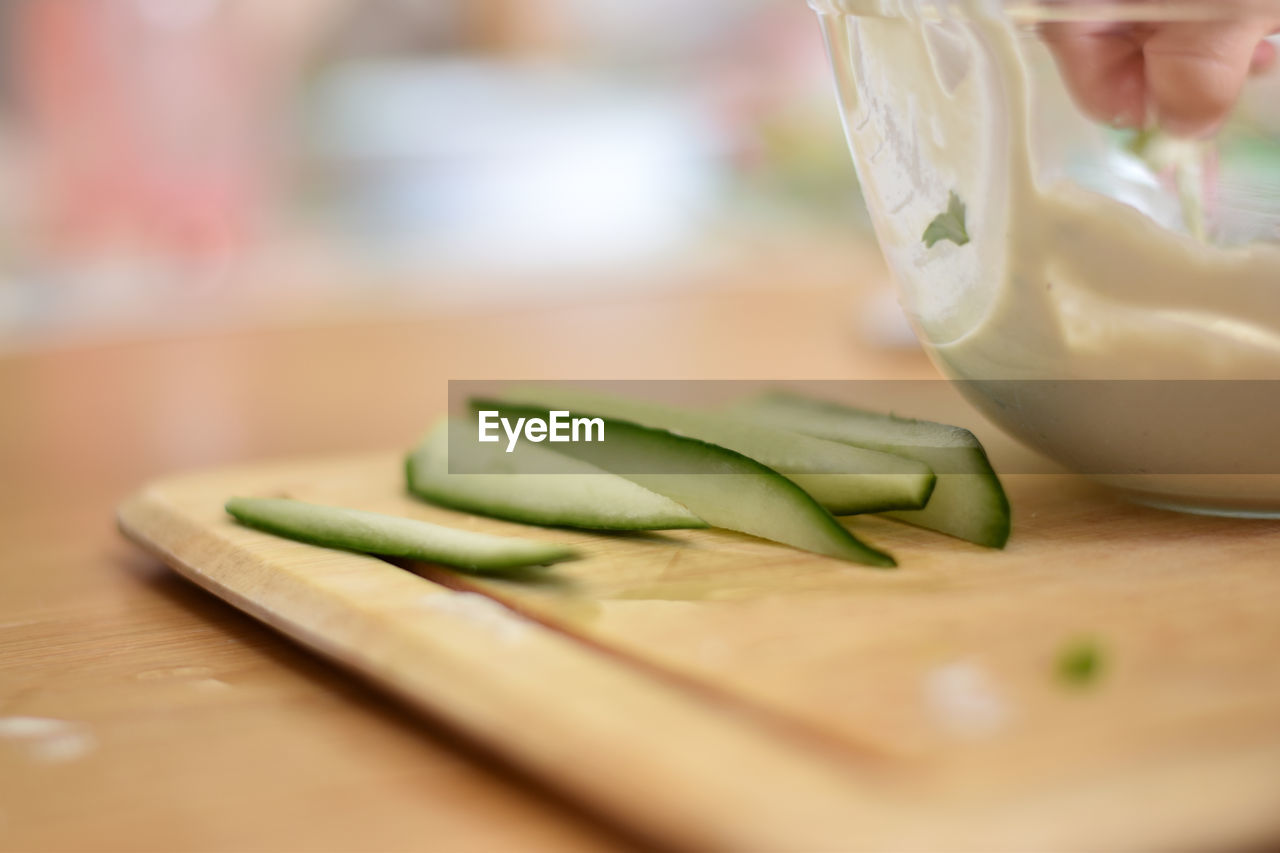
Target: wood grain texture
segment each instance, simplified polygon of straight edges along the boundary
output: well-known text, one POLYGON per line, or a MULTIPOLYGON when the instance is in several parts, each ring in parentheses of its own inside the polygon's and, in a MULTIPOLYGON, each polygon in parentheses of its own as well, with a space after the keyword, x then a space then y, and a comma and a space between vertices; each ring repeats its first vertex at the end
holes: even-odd
MULTIPOLYGON (((843 238, 760 250, 762 241, 738 241, 749 255, 654 284, 651 271, 634 272, 644 289, 554 302, 532 283, 515 304, 468 310, 445 304, 408 316, 292 317, 287 325, 217 334, 165 334, 143 339, 0 355, 0 717, 58 718, 92 737, 91 748, 73 760, 45 761, 22 738, 0 737, 0 851, 134 851, 569 850, 629 850, 629 840, 502 764, 483 760, 462 738, 416 715, 175 575, 118 536, 114 508, 143 482, 169 472, 298 454, 326 455, 407 446, 443 407, 448 378, 592 376, 608 378, 933 376, 921 353, 872 349, 849 331, 865 288, 884 277, 873 248, 843 238)), ((446 296, 469 284, 442 275, 430 284, 446 296)))
POLYGON ((608 536, 532 529, 423 505, 402 494, 398 454, 249 467, 166 480, 122 507, 123 527, 188 576, 306 644, 362 672, 621 824, 663 843, 696 849, 1171 849, 1275 841, 1280 835, 1280 623, 1280 526, 1271 523, 1188 517, 1130 506, 1073 476, 1023 475, 1009 478, 1017 525, 1009 550, 996 553, 884 520, 855 520, 853 526, 900 558, 899 572, 871 571, 718 530, 608 536), (378 560, 289 542, 233 525, 219 506, 230 493, 279 495, 407 515, 478 530, 577 544, 589 558, 556 568, 560 583, 534 586, 472 578, 418 566, 432 581, 378 560), (1054 675, 1063 646, 1087 635, 1105 650, 1105 669, 1096 684, 1073 688, 1054 675))
MULTIPOLYGON (((94 749, 76 761, 34 762, 22 743, 0 740, 0 849, 18 851, 615 850, 624 842, 470 751, 429 719, 424 723, 120 541, 111 520, 114 506, 141 483, 166 472, 302 454, 323 456, 406 446, 442 408, 450 378, 929 378, 937 376, 918 351, 875 348, 859 337, 865 295, 886 275, 874 252, 840 235, 764 260, 754 249, 739 269, 709 269, 700 281, 664 281, 665 292, 548 303, 535 286, 520 307, 468 312, 447 308, 381 320, 369 317, 236 333, 177 336, 0 356, 0 713, 68 719, 93 734, 94 749)), ((649 669, 674 679, 718 675, 699 695, 740 691, 735 706, 828 716, 832 728, 887 737, 860 743, 880 775, 911 780, 928 761, 902 758, 900 742, 929 735, 977 769, 999 739, 899 722, 934 718, 921 710, 920 661, 895 679, 895 668, 914 646, 931 662, 974 661, 984 672, 1016 662, 1040 684, 1057 625, 1102 632, 1090 612, 1062 613, 1029 634, 1009 635, 975 615, 958 634, 929 590, 998 597, 1004 572, 1038 584, 1041 605, 1082 572, 1114 621, 1131 609, 1144 621, 1122 636, 1103 635, 1113 669, 1092 692, 1063 694, 1062 715, 1089 714, 1117 690, 1132 698, 1139 720, 1167 714, 1160 758, 1107 785, 1086 767, 1062 797, 1081 803, 1070 813, 1051 797, 1021 797, 1025 827, 1114 838, 1089 802, 1116 792, 1110 818, 1153 845, 1190 825, 1183 847, 1220 847, 1232 838, 1275 834, 1266 782, 1277 763, 1270 735, 1261 732, 1275 675, 1260 614, 1277 601, 1265 562, 1276 558, 1268 526, 1194 519, 1132 509, 1080 486, 1060 496, 1015 483, 1016 535, 1009 555, 994 555, 887 525, 873 535, 905 559, 899 576, 868 578, 828 607, 845 621, 813 628, 776 620, 739 636, 705 638, 691 609, 712 604, 708 625, 741 626, 770 596, 752 598, 753 572, 728 574, 789 553, 741 538, 712 537, 725 556, 708 567, 658 545, 591 577, 572 598, 544 594, 528 602, 578 630, 597 612, 595 631, 646 651, 649 669), (885 641, 858 641, 854 626, 874 619, 892 629, 885 641), (901 613, 940 619, 934 649, 901 613), (1036 509, 1076 501, 1060 523, 1036 509), (915 577, 916 607, 891 586, 915 577), (788 649, 825 649, 803 667, 788 649), (777 693, 790 679, 812 692, 793 697, 777 693), (999 642, 997 650, 975 644, 984 631, 999 642), (825 687, 805 674, 833 670, 825 687)), ((786 735, 833 751, 841 736, 794 713, 786 735)), ((810 567, 792 566, 782 598, 821 600, 810 567)), ((328 466, 290 465, 316 497, 334 494, 328 466)), ((359 472, 374 506, 385 500, 383 473, 359 472)), ((604 756, 574 754, 604 775, 626 774, 604 756)), ((1026 584, 1014 583, 996 618, 1009 619, 1026 584)), ((1032 724, 1023 710, 1001 732, 1032 724)), ((433 279, 442 293, 460 285, 433 279)))

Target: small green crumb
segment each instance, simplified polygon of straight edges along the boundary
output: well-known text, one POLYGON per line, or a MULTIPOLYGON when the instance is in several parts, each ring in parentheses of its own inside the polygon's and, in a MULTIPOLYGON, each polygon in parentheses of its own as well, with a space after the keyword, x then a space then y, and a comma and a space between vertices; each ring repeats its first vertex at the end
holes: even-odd
POLYGON ((927 226, 922 238, 927 248, 931 248, 940 240, 948 240, 959 246, 967 244, 970 239, 966 227, 966 208, 964 203, 956 193, 951 190, 946 211, 935 217, 927 226))
POLYGON ((1125 150, 1138 157, 1145 159, 1148 155, 1153 142, 1159 138, 1159 131, 1152 127, 1137 129, 1124 145, 1125 150))
POLYGON ((1095 639, 1078 639, 1066 645, 1058 655, 1055 668, 1057 676, 1063 683, 1075 687, 1083 687, 1093 684, 1101 676, 1104 665, 1104 654, 1100 645, 1095 639))

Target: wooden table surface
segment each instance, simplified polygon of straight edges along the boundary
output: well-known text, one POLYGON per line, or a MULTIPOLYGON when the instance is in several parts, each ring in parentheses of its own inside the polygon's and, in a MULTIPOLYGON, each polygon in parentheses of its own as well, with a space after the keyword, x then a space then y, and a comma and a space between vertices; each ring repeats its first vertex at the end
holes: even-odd
POLYGON ((113 527, 113 505, 147 479, 168 472, 251 459, 405 447, 446 403, 446 380, 486 378, 892 378, 934 375, 919 353, 880 351, 859 344, 854 333, 859 281, 883 275, 873 255, 854 251, 829 264, 753 263, 750 275, 672 287, 662 293, 549 307, 447 313, 405 320, 164 339, 6 356, 0 360, 0 720, 0 850, 614 850, 635 847, 633 840, 504 768, 431 721, 423 721, 173 574, 123 541, 113 527))

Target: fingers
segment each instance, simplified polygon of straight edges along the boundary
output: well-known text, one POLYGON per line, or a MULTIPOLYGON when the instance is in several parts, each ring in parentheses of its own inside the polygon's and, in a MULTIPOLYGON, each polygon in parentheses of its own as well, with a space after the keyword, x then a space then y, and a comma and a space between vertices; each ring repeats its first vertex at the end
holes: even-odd
MULTIPOLYGON (((1213 132, 1225 119, 1236 102, 1246 78, 1258 60, 1260 44, 1273 27, 1274 21, 1246 20, 1224 22, 1184 22, 1163 24, 1146 40, 1142 50, 1145 66, 1146 89, 1154 112, 1161 126, 1172 133, 1185 136, 1202 136, 1213 132)), ((1274 52, 1263 49, 1261 62, 1274 61, 1274 52)))
POLYGON ((1143 126, 1147 117, 1147 97, 1142 42, 1150 31, 1126 24, 1055 23, 1044 25, 1041 30, 1042 37, 1054 55, 1067 88, 1080 109, 1094 120, 1121 127, 1143 126))
POLYGON ((1214 132, 1232 109, 1248 75, 1264 72, 1276 64, 1277 48, 1263 39, 1276 28, 1277 20, 1243 19, 1215 22, 1185 22, 1141 25, 1070 23, 1047 24, 1041 31, 1058 64, 1065 84, 1081 110, 1095 120, 1122 127, 1144 126, 1152 112, 1163 128, 1177 135, 1199 136, 1214 132))
POLYGON ((1275 45, 1267 41, 1263 41, 1258 44, 1253 56, 1249 71, 1251 75, 1264 73, 1272 68, 1275 64, 1277 53, 1275 45))

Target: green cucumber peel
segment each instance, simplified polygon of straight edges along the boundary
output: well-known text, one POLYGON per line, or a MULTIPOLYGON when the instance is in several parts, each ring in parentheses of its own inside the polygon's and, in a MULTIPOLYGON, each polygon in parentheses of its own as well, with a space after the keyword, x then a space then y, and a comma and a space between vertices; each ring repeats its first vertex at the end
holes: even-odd
POLYGON ((576 415, 609 417, 693 438, 738 452, 787 477, 834 513, 840 515, 924 508, 936 483, 933 470, 920 461, 768 425, 707 410, 688 409, 569 387, 546 385, 515 387, 503 393, 503 402, 571 412, 576 415))
POLYGON ((448 439, 452 429, 455 436, 476 426, 460 418, 439 422, 406 458, 406 481, 410 493, 424 500, 457 510, 528 524, 600 530, 656 530, 706 528, 707 524, 680 504, 648 490, 627 479, 537 445, 522 444, 518 453, 506 453, 500 445, 448 439))
MULTIPOLYGON (((617 474, 682 505, 712 526, 737 531, 827 556, 882 568, 896 567, 893 557, 862 542, 798 485, 775 470, 731 449, 697 439, 592 412, 575 412, 604 418, 604 440, 599 442, 570 442, 548 446, 556 452, 617 474), (680 473, 642 473, 646 471, 678 471, 680 473)), ((505 418, 549 418, 550 408, 500 400, 474 399, 469 402, 473 411, 494 410, 505 418)))
POLYGON ((403 558, 436 563, 470 571, 502 573, 542 566, 576 558, 577 552, 565 546, 523 539, 497 536, 458 529, 404 517, 311 503, 285 498, 232 497, 225 506, 226 511, 244 525, 279 536, 320 546, 381 556, 403 558))
POLYGON ((929 504, 921 510, 885 512, 884 516, 992 548, 1004 548, 1011 531, 1011 510, 1007 495, 980 442, 971 432, 960 427, 878 413, 783 392, 770 392, 731 407, 730 414, 778 427, 798 430, 812 435, 913 458, 930 465, 939 476, 929 504))

